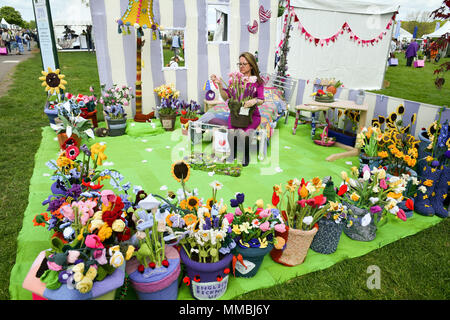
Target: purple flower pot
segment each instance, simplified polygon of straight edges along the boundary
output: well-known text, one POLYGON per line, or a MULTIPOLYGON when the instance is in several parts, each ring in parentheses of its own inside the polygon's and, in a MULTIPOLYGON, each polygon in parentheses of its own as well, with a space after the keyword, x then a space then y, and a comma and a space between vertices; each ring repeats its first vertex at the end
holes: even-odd
POLYGON ((214 263, 202 263, 191 260, 182 248, 180 252, 181 259, 185 265, 187 275, 190 280, 190 290, 193 297, 198 300, 214 300, 223 296, 226 292, 229 276, 225 271, 227 268, 229 272, 233 255, 230 253, 226 255, 220 260, 214 263))
POLYGON ((172 247, 166 246, 165 251, 167 259, 169 263, 168 267, 150 268, 146 268, 142 274, 137 270, 139 263, 135 257, 127 262, 126 271, 129 275, 130 281, 140 300, 176 300, 178 295, 178 282, 177 280, 181 270, 180 263, 180 257, 177 250, 172 247))

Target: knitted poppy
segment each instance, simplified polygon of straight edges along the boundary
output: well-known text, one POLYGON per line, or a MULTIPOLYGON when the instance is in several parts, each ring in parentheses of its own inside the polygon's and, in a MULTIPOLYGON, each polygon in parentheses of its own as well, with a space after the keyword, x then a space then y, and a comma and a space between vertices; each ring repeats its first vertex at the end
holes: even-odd
POLYGON ((129 240, 131 237, 131 233, 130 228, 126 227, 125 227, 124 231, 120 233, 117 233, 117 239, 121 242, 129 240))
POLYGON ((344 194, 348 191, 348 186, 345 184, 343 184, 339 189, 338 193, 337 194, 338 196, 342 196, 344 194))
POLYGON ((75 160, 79 154, 80 152, 77 146, 73 145, 71 145, 65 149, 66 153, 66 157, 72 160, 75 160))
POLYGON ((71 137, 67 139, 66 139, 62 146, 62 149, 65 150, 70 146, 77 146, 77 142, 71 137))

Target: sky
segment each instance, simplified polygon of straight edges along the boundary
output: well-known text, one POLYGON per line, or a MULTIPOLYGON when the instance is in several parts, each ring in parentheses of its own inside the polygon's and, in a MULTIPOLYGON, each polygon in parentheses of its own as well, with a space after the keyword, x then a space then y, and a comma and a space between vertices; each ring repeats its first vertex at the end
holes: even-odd
MULTIPOLYGON (((85 20, 87 16, 90 20, 90 12, 88 8, 80 2, 82 0, 50 0, 53 20, 62 20, 66 17, 70 17, 70 20, 85 20)), ((358 0, 362 2, 378 3, 376 2, 389 3, 396 3, 400 5, 399 15, 397 16, 397 20, 404 20, 410 12, 419 11, 432 11, 438 8, 442 4, 443 0, 395 0, 391 1, 387 0, 380 1, 372 0, 358 0)), ((5 6, 12 6, 21 13, 23 19, 27 21, 34 20, 34 16, 32 6, 32 0, 0 0, 0 7, 5 6)), ((107 0, 110 1, 120 1, 118 0, 107 0)))

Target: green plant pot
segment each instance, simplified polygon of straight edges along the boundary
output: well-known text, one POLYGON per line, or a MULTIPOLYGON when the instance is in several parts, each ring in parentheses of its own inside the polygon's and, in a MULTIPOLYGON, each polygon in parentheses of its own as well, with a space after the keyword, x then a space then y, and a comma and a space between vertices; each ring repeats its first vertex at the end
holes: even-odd
POLYGON ((120 136, 124 134, 125 134, 126 128, 127 127, 126 118, 122 118, 124 119, 108 119, 106 120, 108 125, 109 131, 109 136, 120 136))

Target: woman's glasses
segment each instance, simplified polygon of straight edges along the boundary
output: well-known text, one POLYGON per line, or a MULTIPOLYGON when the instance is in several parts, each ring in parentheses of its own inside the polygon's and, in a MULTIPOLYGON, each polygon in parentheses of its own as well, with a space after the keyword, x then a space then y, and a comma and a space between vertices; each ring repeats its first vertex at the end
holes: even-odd
POLYGON ((239 67, 243 66, 247 66, 249 64, 247 63, 237 63, 236 65, 239 67))

